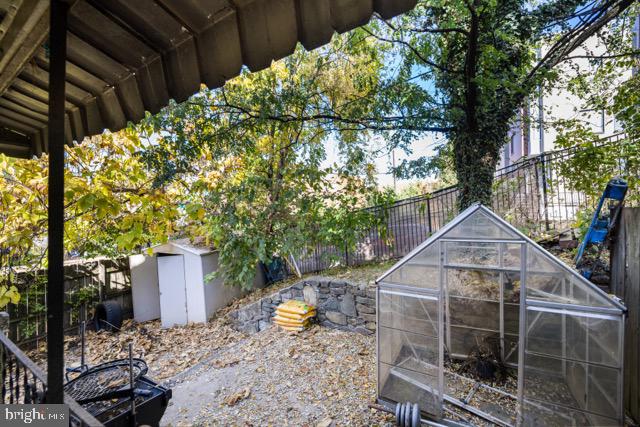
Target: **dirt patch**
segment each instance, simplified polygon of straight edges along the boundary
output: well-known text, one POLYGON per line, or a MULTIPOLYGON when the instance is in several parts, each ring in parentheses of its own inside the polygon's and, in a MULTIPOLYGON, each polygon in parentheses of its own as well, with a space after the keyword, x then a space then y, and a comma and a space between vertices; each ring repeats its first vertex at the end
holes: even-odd
POLYGON ((223 350, 212 359, 172 382, 174 397, 163 420, 163 424, 175 426, 206 425, 281 425, 314 426, 333 422, 337 425, 390 425, 393 417, 368 408, 368 404, 376 401, 375 341, 373 337, 315 326, 299 334, 285 332, 276 327, 271 327, 223 350))

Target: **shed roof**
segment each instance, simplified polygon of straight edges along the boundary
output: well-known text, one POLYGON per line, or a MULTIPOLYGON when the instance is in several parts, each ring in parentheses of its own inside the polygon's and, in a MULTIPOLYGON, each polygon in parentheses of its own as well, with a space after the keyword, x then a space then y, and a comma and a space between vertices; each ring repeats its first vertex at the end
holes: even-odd
MULTIPOLYGON (((416 5, 415 0, 74 0, 69 16, 67 44, 65 137, 68 144, 107 129, 117 131, 125 127, 128 121, 137 122, 148 112, 156 113, 172 99, 181 102, 199 90, 201 84, 214 88, 222 86, 225 81, 239 74, 244 64, 253 72, 268 67, 272 61, 290 55, 299 41, 309 50, 327 43, 335 32, 344 32, 366 23, 376 11, 385 19, 407 11, 416 5)), ((0 111, 0 152, 17 157, 28 157, 48 151, 47 117, 49 56, 47 40, 49 31, 49 0, 0 0, 0 111)))
POLYGON ((200 256, 209 254, 215 251, 212 247, 206 245, 202 242, 194 241, 196 242, 191 242, 191 240, 187 238, 172 240, 165 243, 156 245, 151 248, 155 254, 164 250, 169 246, 173 246, 182 250, 189 253, 200 256))

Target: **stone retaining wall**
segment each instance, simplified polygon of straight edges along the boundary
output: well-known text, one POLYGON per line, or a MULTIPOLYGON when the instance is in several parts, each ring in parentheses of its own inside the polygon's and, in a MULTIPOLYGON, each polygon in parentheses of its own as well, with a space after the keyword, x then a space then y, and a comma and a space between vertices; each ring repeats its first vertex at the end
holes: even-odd
POLYGON ((282 289, 275 293, 231 313, 230 316, 236 329, 246 333, 253 333, 266 329, 271 321, 277 306, 282 302, 292 299, 303 301, 317 308, 317 318, 321 325, 333 328, 366 334, 374 334, 376 327, 376 294, 374 288, 365 284, 358 284, 338 279, 327 277, 311 277, 302 280, 287 288, 282 289))

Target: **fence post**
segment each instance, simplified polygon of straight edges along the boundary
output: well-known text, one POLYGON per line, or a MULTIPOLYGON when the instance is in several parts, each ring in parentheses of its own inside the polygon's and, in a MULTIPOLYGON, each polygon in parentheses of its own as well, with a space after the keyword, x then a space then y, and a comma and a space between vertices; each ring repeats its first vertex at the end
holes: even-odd
POLYGON ((5 334, 5 336, 9 337, 10 327, 10 316, 8 312, 4 311, 0 312, 0 331, 5 334))
POLYGON ((431 217, 431 210, 430 203, 431 197, 427 197, 426 201, 427 203, 427 215, 428 223, 429 235, 431 235, 433 233, 431 217))
POLYGON ((107 284, 106 285, 107 279, 107 269, 104 260, 98 260, 98 298, 101 303, 106 297, 105 294, 106 294, 107 284))
POLYGON ((546 231, 550 231, 548 212, 548 207, 547 184, 546 174, 545 161, 545 154, 543 153, 541 157, 541 169, 542 179, 543 201, 544 207, 545 227, 546 231))
POLYGON ((348 245, 349 244, 345 243, 345 266, 349 267, 349 256, 348 245))

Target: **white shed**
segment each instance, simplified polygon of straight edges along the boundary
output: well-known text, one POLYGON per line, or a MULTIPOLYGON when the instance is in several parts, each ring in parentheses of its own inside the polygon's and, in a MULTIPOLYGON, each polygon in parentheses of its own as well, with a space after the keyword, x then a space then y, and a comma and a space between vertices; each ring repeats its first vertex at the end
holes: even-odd
MULTIPOLYGON (((170 327, 174 325, 183 325, 191 322, 204 323, 219 309, 227 305, 234 299, 242 295, 242 291, 236 287, 225 286, 219 278, 211 282, 206 282, 205 277, 218 269, 218 252, 211 248, 190 244, 187 238, 158 245, 152 248, 153 255, 132 255, 130 259, 134 321, 141 322, 160 318, 163 327, 170 327)), ((261 268, 257 266, 254 287, 263 287, 265 283, 264 275, 261 268)))

